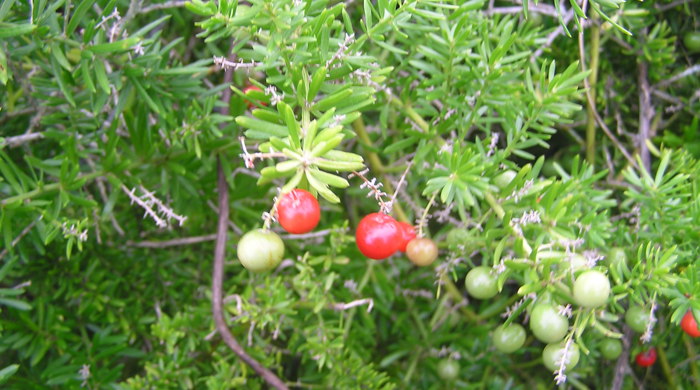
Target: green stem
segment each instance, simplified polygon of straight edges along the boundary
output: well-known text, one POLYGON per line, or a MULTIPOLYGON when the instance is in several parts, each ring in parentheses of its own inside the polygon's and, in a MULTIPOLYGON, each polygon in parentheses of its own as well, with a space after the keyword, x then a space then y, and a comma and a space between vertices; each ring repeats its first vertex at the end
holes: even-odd
MULTIPOLYGON (((410 119, 418 125, 421 130, 427 133, 429 132, 430 128, 429 124, 417 113, 409 103, 405 103, 401 100, 395 97, 391 96, 390 99, 390 103, 402 110, 410 119)), ((443 144, 445 143, 444 139, 437 136, 435 140, 443 144)))
MULTIPOLYGON (((365 287, 369 280, 372 274, 375 265, 375 261, 370 261, 367 266, 364 274, 357 288, 357 291, 361 291, 365 287)), ((344 338, 347 340, 349 333, 357 309, 356 307, 349 310, 347 322, 346 321, 344 328, 344 338)))
MULTIPOLYGON (((370 168, 384 185, 387 193, 393 193, 394 191, 393 185, 384 177, 385 169, 377 153, 370 150, 365 151, 370 168)), ((372 142, 367 132, 362 118, 360 117, 353 122, 353 127, 359 138, 361 143, 371 148, 372 142)), ((393 208, 399 221, 410 222, 409 218, 399 203, 394 200, 393 208)))
MULTIPOLYGON (((688 337, 684 335, 683 340, 689 357, 693 357, 696 356, 696 352, 695 352, 693 344, 688 337)), ((698 360, 692 359, 689 363, 693 378, 700 378, 700 370, 698 370, 697 361, 698 360)))
MULTIPOLYGON (((449 277, 445 276, 442 280, 448 293, 457 304, 465 299, 464 298, 454 283, 449 277)), ((461 306, 460 311, 467 317, 468 321, 475 322, 479 321, 478 315, 473 312, 468 306, 461 306)))
POLYGON ((485 195, 485 198, 487 202, 491 207, 494 212, 495 212, 499 219, 503 219, 505 215, 505 213, 503 209, 499 203, 496 200, 491 193, 487 192, 485 195))
MULTIPOLYGON (((591 103, 595 102, 596 96, 596 91, 595 87, 597 82, 599 65, 600 43, 600 29, 595 20, 598 18, 597 13, 593 12, 591 16, 592 20, 591 26, 589 30, 591 35, 590 38, 590 52, 591 60, 589 66, 591 72, 588 77, 590 87, 591 103)), ((595 109, 592 104, 587 104, 587 116, 586 139, 586 159, 591 165, 595 165, 595 157, 596 147, 595 142, 596 124, 594 111, 595 109)))
MULTIPOLYGON (((39 187, 31 191, 4 199, 5 200, 0 201, 0 206, 4 207, 6 205, 12 203, 19 202, 54 191, 63 189, 63 183, 58 182, 46 185, 39 183, 39 187)), ((81 181, 79 180, 89 181, 106 174, 104 171, 99 171, 78 176, 74 181, 81 181)))
POLYGON ((409 383, 411 378, 416 370, 417 364, 420 359, 422 354, 420 350, 416 353, 415 353, 404 378, 404 383, 409 383))
POLYGON ((427 218, 428 214, 428 212, 434 201, 437 195, 437 192, 435 192, 430 199, 420 219, 419 224, 418 223, 419 227, 418 237, 423 237, 423 227, 427 218))
POLYGON ((413 299, 407 296, 406 302, 408 309, 416 324, 423 340, 426 345, 430 342, 430 338, 422 320, 415 310, 413 299))
POLYGON ((667 379, 669 389, 676 389, 673 373, 667 358, 665 351, 661 348, 657 348, 657 353, 660 363, 663 372, 667 379))

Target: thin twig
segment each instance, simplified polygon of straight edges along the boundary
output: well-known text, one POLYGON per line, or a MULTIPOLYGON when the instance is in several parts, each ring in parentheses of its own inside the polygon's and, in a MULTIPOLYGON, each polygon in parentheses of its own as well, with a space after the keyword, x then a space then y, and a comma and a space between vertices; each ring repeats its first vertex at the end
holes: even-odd
POLYGON ((399 181, 396 186, 395 190, 391 198, 392 205, 393 204, 394 204, 398 193, 401 187, 405 181, 407 175, 411 168, 413 164, 413 161, 410 161, 404 171, 399 181))
POLYGON ((154 11, 164 9, 184 7, 187 1, 179 1, 170 1, 165 3, 155 4, 149 6, 141 9, 140 13, 145 14, 154 11))
POLYGON ((678 80, 694 74, 700 72, 700 64, 689 67, 689 68, 666 80, 664 80, 654 85, 654 88, 661 88, 669 85, 674 82, 678 80))
POLYGON ((163 248, 175 246, 181 246, 194 244, 203 242, 212 241, 216 239, 216 234, 211 234, 207 235, 181 238, 163 241, 143 241, 139 242, 127 241, 126 245, 129 246, 147 248, 163 248))
MULTIPOLYGON (((591 87, 587 77, 583 81, 584 83, 585 93, 588 103, 592 109, 592 112, 596 121, 613 143, 621 152, 630 164, 635 167, 638 167, 636 162, 629 152, 625 148, 617 138, 611 131, 600 116, 597 110, 595 102, 590 92, 591 87)), ((582 71, 586 72, 585 56, 584 31, 580 30, 578 38, 579 48, 579 54, 581 62, 582 71)))
POLYGON ((279 236, 284 240, 299 240, 317 238, 324 237, 335 231, 344 231, 347 229, 325 229, 314 232, 302 234, 285 234, 279 236))
POLYGON ((548 35, 546 39, 544 44, 534 53, 530 59, 533 63, 543 53, 545 49, 552 45, 555 39, 565 31, 563 25, 567 24, 573 18, 574 14, 574 10, 569 10, 563 17, 563 24, 561 24, 553 31, 548 35))
POLYGON ((639 93, 639 134, 638 139, 640 156, 645 169, 650 172, 651 162, 650 152, 646 143, 650 136, 650 130, 651 122, 654 116, 655 112, 651 102, 651 89, 647 78, 648 72, 648 64, 643 60, 638 63, 638 80, 640 92, 639 93))
POLYGON ((629 374, 636 384, 638 389, 643 390, 643 385, 636 376, 628 363, 630 347, 630 342, 633 335, 631 330, 626 325, 622 340, 623 350, 616 363, 614 372, 615 374, 610 389, 613 390, 620 390, 624 383, 625 376, 629 374))
POLYGON ((3 112, 3 116, 1 117, 0 118, 0 124, 5 122, 10 119, 14 117, 25 115, 36 111, 36 107, 29 107, 17 110, 16 110, 9 112, 3 112))
POLYGON ((367 313, 371 312, 374 304, 373 299, 369 298, 360 299, 356 300, 346 303, 339 303, 331 304, 331 308, 335 310, 343 311, 355 307, 363 305, 367 305, 367 313))
MULTIPOLYGON (((523 12, 523 6, 514 6, 512 7, 497 7, 484 11, 484 15, 503 14, 519 14, 523 12)), ((530 4, 528 8, 528 12, 533 12, 547 15, 557 17, 558 13, 554 7, 550 5, 540 4, 542 5, 536 5, 530 4)))
POLYGON ((690 2, 692 0, 677 0, 677 1, 664 5, 656 5, 655 7, 659 12, 663 12, 676 7, 690 2))
POLYGON ((223 312, 223 287, 224 265, 227 237, 227 229, 229 213, 229 202, 228 185, 222 165, 221 166, 220 156, 217 160, 218 190, 219 195, 218 206, 219 211, 217 228, 212 281, 212 309, 217 331, 227 345, 241 360, 247 364, 272 387, 278 389, 288 389, 288 387, 271 371, 262 365, 256 360, 247 354, 231 333, 226 323, 223 312))
POLYGON ((4 258, 9 252, 10 249, 15 247, 23 237, 25 237, 31 230, 35 225, 36 223, 41 217, 40 218, 33 221, 27 226, 23 229, 21 233, 12 241, 10 247, 8 248, 3 249, 3 250, 0 254, 0 260, 4 258))
POLYGON ((30 142, 44 138, 43 133, 31 133, 15 136, 5 138, 4 140, 0 145, 0 146, 5 145, 11 148, 17 147, 30 142))
MULTIPOLYGON (((218 218, 212 276, 212 311, 217 331, 227 345, 240 359, 248 365, 273 388, 288 390, 284 382, 271 371, 246 353, 242 346, 236 340, 229 330, 224 317, 223 300, 223 289, 224 263, 227 240, 227 228, 230 222, 229 217, 229 186, 221 162, 221 156, 217 156, 218 218)), ((222 99, 225 104, 220 110, 220 114, 229 115, 229 103, 231 96, 231 88, 225 88, 222 94, 222 99)), ((224 78, 224 84, 232 83, 232 72, 226 72, 224 78)))

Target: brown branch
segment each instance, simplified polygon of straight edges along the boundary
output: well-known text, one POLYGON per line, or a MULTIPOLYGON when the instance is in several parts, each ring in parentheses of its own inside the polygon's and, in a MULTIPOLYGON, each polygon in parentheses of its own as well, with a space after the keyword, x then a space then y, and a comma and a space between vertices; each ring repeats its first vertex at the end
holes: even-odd
MULTIPOLYGON (((595 119, 598 124, 604 132, 617 148, 622 153, 631 166, 637 167, 636 161, 612 132, 600 116, 597 110, 595 102, 590 91, 591 87, 587 77, 583 79, 587 102, 590 106, 595 119)), ((579 53, 582 71, 586 72, 585 55, 584 30, 579 31, 578 39, 579 53)))
POLYGON ((640 156, 645 169, 650 172, 651 162, 650 152, 646 143, 650 136, 650 132, 651 122, 654 116, 654 108, 651 102, 651 89, 647 78, 648 74, 648 64, 644 61, 640 61, 638 65, 638 81, 640 90, 639 95, 639 134, 638 139, 640 156))
POLYGON ((665 87, 669 85, 678 80, 694 74, 700 72, 700 65, 694 65, 683 71, 666 80, 661 81, 654 86, 654 88, 658 88, 665 87))
POLYGON ((680 0, 664 5, 655 5, 655 7, 659 12, 663 12, 681 5, 683 5, 690 2, 692 0, 680 0))
POLYGON ((288 387, 272 372, 246 353, 242 346, 238 343, 228 328, 223 313, 223 289, 224 261, 227 237, 227 230, 229 210, 229 202, 228 185, 219 157, 217 160, 217 166, 219 203, 218 226, 217 228, 212 281, 212 309, 217 331, 230 349, 243 361, 247 364, 271 386, 276 389, 288 389, 288 387))
POLYGON ((26 134, 15 136, 5 138, 0 145, 1 146, 4 144, 11 148, 17 147, 23 144, 31 142, 38 139, 42 139, 44 137, 42 133, 30 133, 26 134))
MULTIPOLYGON (((229 224, 229 188, 221 162, 221 157, 217 156, 217 168, 218 212, 218 220, 214 255, 212 281, 212 310, 217 332, 228 346, 240 359, 251 367, 271 388, 288 390, 286 384, 271 371, 245 352, 243 348, 237 341, 230 331, 224 318, 223 299, 223 287, 224 265, 227 237, 227 228, 229 224)), ((222 99, 225 105, 220 111, 224 116, 229 114, 229 103, 231 95, 231 88, 225 88, 222 94, 222 99)), ((224 77, 224 84, 232 82, 232 72, 227 72, 224 77)))
POLYGON ((126 245, 129 246, 145 248, 163 248, 175 246, 181 246, 194 244, 203 242, 212 241, 216 239, 216 234, 208 234, 210 235, 199 236, 180 238, 170 240, 162 241, 143 241, 139 242, 127 241, 126 245))
POLYGON ((629 364, 629 355, 631 344, 632 332, 626 325, 625 328, 622 340, 623 350, 616 363, 615 367, 613 380, 610 389, 613 390, 620 390, 624 383, 625 376, 629 374, 637 385, 637 388, 643 390, 644 386, 635 375, 629 364))
POLYGON ((175 0, 177 1, 171 1, 164 3, 155 4, 145 7, 141 9, 140 13, 143 14, 149 13, 153 11, 165 9, 174 8, 184 7, 187 2, 183 1, 175 0))
POLYGON ((29 225, 25 227, 19 235, 13 240, 12 241, 9 248, 5 248, 1 253, 0 251, 0 260, 6 256, 9 252, 10 249, 15 247, 23 237, 25 237, 31 230, 35 225, 38 220, 39 219, 32 221, 29 225))
POLYGON ((534 53, 530 59, 532 63, 543 53, 545 49, 552 45, 555 39, 565 31, 563 25, 568 24, 570 20, 574 17, 574 10, 569 10, 563 17, 563 23, 559 25, 556 29, 549 34, 546 39, 544 44, 534 53))
POLYGON ((33 107, 28 107, 26 108, 25 108, 8 112, 6 111, 2 112, 3 114, 4 115, 0 117, 0 124, 5 122, 10 119, 14 117, 20 116, 35 112, 37 110, 33 107))
MULTIPOLYGON (((495 7, 487 10, 483 12, 486 16, 497 14, 518 14, 523 13, 523 6, 512 6, 510 7, 495 7)), ((528 12, 538 13, 550 16, 557 17, 558 14, 554 6, 544 4, 538 5, 530 4, 528 8, 528 12)))

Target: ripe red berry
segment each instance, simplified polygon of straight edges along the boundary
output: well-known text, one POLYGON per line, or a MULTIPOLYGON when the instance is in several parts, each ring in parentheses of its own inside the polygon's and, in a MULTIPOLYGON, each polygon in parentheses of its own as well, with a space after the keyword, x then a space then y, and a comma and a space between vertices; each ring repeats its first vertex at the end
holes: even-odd
POLYGON ((320 219, 320 209, 319 204, 315 197, 307 191, 300 189, 295 189, 283 195, 277 207, 278 220, 281 226, 288 232, 294 234, 301 234, 309 232, 315 228, 318 224, 320 219))
POLYGON ((411 225, 405 222, 397 222, 401 229, 402 241, 402 246, 398 249, 402 252, 406 252, 407 244, 416 237, 415 228, 411 225))
POLYGON ((682 319, 681 324, 681 328, 690 336, 695 338, 700 336, 700 329, 693 315, 691 310, 688 310, 682 319))
POLYGON ((380 213, 373 213, 364 217, 358 225, 356 232, 356 243, 361 253, 370 258, 377 260, 385 259, 399 250, 402 245, 402 236, 400 224, 390 216, 380 213))
POLYGON ((642 352, 637 355, 635 359, 637 364, 642 367, 648 367, 654 364, 657 358, 657 353, 655 348, 651 347, 649 350, 642 352))
MULTIPOLYGON (((262 92, 262 90, 258 87, 254 85, 251 85, 246 87, 242 90, 243 94, 247 96, 249 91, 257 91, 262 92)), ((245 99, 246 103, 249 109, 255 108, 255 104, 249 100, 245 99)), ((260 101, 258 102, 264 106, 265 106, 269 105, 266 102, 260 101)))

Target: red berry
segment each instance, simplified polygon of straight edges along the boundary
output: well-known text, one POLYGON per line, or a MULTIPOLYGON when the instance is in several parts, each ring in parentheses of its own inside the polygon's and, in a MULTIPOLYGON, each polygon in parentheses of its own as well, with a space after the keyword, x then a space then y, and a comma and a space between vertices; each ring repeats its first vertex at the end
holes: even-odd
MULTIPOLYGON (((247 96, 249 91, 258 91, 262 92, 262 91, 259 87, 252 85, 246 87, 242 90, 243 94, 247 96)), ((255 104, 249 100, 245 99, 246 103, 249 109, 255 108, 255 104)), ((266 102, 260 101, 259 102, 261 105, 265 106, 269 105, 266 102)))
POLYGON ((657 354, 656 349, 653 347, 648 350, 640 353, 636 356, 635 360, 638 365, 644 367, 648 367, 654 364, 657 358, 657 354))
POLYGON ((373 213, 364 217, 358 225, 356 232, 356 243, 361 253, 370 258, 377 260, 385 259, 398 251, 403 244, 401 228, 398 222, 390 216, 380 213, 373 213))
POLYGON ((397 222, 401 229, 402 242, 402 246, 398 249, 402 252, 406 252, 407 244, 416 237, 415 228, 411 225, 405 222, 397 222))
POLYGON ((695 338, 700 336, 700 330, 691 310, 688 310, 682 319, 681 324, 681 328, 690 336, 695 338))
POLYGON ((281 226, 288 232, 294 234, 301 234, 309 232, 315 228, 318 224, 320 219, 320 209, 319 204, 315 197, 307 191, 300 189, 295 189, 283 195, 277 207, 278 220, 281 226))

